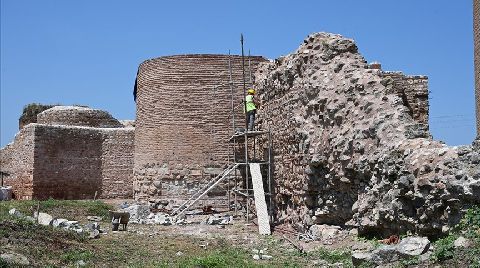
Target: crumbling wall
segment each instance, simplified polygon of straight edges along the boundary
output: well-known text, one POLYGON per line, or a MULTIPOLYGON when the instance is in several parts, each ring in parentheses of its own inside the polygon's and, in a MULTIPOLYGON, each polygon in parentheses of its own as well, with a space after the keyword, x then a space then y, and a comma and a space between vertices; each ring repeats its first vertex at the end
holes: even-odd
POLYGON ((428 78, 425 76, 407 76, 400 72, 382 72, 382 77, 389 78, 392 80, 386 79, 383 80, 384 85, 388 93, 394 93, 401 97, 411 116, 414 119, 420 123, 424 124, 428 127, 429 110, 428 93, 428 78))
MULTIPOLYGON (((230 148, 227 140, 232 133, 231 99, 232 95, 229 86, 228 55, 180 55, 163 57, 145 61, 139 66, 136 87, 137 116, 135 134, 135 146, 134 191, 136 199, 151 199, 160 198, 177 202, 187 198, 196 190, 222 171, 228 162, 230 148)), ((232 63, 234 86, 234 102, 236 107, 243 98, 243 90, 238 82, 242 82, 241 56, 232 56, 232 63)), ((218 193, 212 193, 207 202, 225 204, 225 195, 220 186, 218 193)), ((266 60, 261 57, 250 57, 253 72, 259 63, 266 60)), ((237 126, 244 127, 244 117, 237 114, 237 126)), ((248 57, 245 63, 248 76, 248 57)))
POLYGON ((13 142, 0 150, 0 171, 10 174, 4 178, 4 185, 12 186, 14 198, 19 199, 31 199, 33 194, 33 183, 34 161, 34 133, 35 129, 33 124, 23 128, 17 134, 13 142))
MULTIPOLYGON (((14 142, 1 150, 2 171, 13 174, 5 181, 13 187, 16 199, 45 199, 49 198, 66 199, 79 199, 100 198, 133 198, 133 163, 134 127, 125 127, 106 112, 82 107, 55 107, 39 114, 39 123, 29 124, 18 133, 14 142), (103 126, 107 128, 84 126, 61 125, 68 124, 103 126)), ((128 121, 129 125, 135 124, 128 121)))
POLYGON ((274 164, 275 196, 277 219, 281 222, 293 222, 301 229, 313 224, 330 223, 358 227, 361 233, 391 234, 409 230, 429 235, 439 235, 459 220, 463 208, 480 202, 480 178, 478 146, 450 147, 432 140, 426 124, 428 113, 427 107, 421 107, 426 100, 426 77, 407 77, 369 68, 354 42, 339 35, 320 33, 308 36, 297 51, 270 63, 263 63, 254 77, 263 103, 259 113, 261 129, 272 129, 274 164))
POLYGON ((37 115, 37 123, 41 124, 52 125, 86 126, 90 127, 107 128, 119 128, 124 126, 116 119, 111 116, 108 112, 100 110, 77 106, 56 106, 52 108, 42 112, 37 115))
POLYGON ((36 103, 32 103, 25 106, 24 106, 22 114, 19 119, 19 130, 20 130, 25 126, 31 123, 36 123, 37 121, 37 115, 42 112, 55 106, 56 105, 45 105, 36 103))

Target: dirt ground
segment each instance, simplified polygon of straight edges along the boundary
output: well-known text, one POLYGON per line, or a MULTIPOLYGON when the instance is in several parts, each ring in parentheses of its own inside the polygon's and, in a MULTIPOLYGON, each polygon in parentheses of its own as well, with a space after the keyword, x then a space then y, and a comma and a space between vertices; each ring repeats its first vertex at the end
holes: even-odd
POLYGON ((115 200, 89 201, 70 201, 50 200, 40 202, 41 211, 51 214, 55 218, 64 218, 78 221, 83 225, 90 222, 86 216, 104 216, 100 224, 103 231, 98 239, 90 239, 75 236, 69 232, 48 226, 41 226, 16 220, 7 213, 13 206, 29 216, 36 208, 35 201, 12 201, 0 203, 0 253, 14 252, 27 256, 32 267, 246 267, 352 267, 350 249, 362 247, 367 248, 372 247, 370 242, 357 239, 346 231, 333 240, 325 241, 299 241, 293 229, 285 225, 274 228, 272 236, 258 235, 258 227, 253 222, 248 223, 241 217, 235 217, 231 225, 209 225, 204 222, 211 215, 192 215, 186 217, 190 224, 165 226, 161 225, 129 224, 126 231, 112 231, 108 211, 116 209, 118 205, 126 201, 131 204, 132 200, 115 200))

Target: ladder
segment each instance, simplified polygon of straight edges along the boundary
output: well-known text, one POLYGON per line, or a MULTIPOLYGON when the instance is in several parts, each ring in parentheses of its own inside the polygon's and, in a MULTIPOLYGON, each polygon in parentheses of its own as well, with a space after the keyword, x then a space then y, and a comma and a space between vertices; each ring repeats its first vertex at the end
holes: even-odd
POLYGON ((179 207, 174 210, 171 214, 173 216, 179 216, 183 214, 184 213, 199 200, 206 194, 214 188, 221 182, 234 170, 239 166, 238 162, 237 164, 233 164, 231 165, 221 173, 218 175, 213 179, 206 185, 195 193, 186 201, 179 207))

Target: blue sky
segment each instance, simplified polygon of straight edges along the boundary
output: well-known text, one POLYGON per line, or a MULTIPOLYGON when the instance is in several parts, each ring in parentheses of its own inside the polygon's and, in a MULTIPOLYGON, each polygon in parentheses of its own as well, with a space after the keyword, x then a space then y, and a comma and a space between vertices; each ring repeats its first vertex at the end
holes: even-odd
POLYGON ((12 0, 1 0, 1 49, 0 138, 2 147, 12 141, 18 129, 18 120, 24 105, 34 102, 43 103, 80 104, 106 110, 119 119, 134 119, 135 113, 132 91, 138 65, 144 60, 164 55, 194 53, 240 53, 239 37, 242 32, 245 37, 245 47, 255 55, 262 55, 272 59, 293 52, 308 34, 321 31, 338 33, 355 40, 367 61, 381 61, 384 70, 400 70, 408 74, 423 74, 429 76, 431 128, 433 136, 451 145, 470 144, 475 135, 472 11, 472 0, 414 0, 388 1, 382 0, 302 1, 176 1, 118 0, 114 1, 12 0))

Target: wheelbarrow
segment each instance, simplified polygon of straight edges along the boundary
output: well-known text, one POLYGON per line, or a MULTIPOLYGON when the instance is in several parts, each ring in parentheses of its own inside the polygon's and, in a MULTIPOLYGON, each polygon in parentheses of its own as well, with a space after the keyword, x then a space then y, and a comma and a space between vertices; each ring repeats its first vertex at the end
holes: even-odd
POLYGON ((126 231, 128 222, 129 222, 130 214, 129 212, 121 211, 109 211, 109 214, 112 220, 111 219, 112 225, 112 231, 118 231, 119 226, 122 225, 123 230, 126 231))

